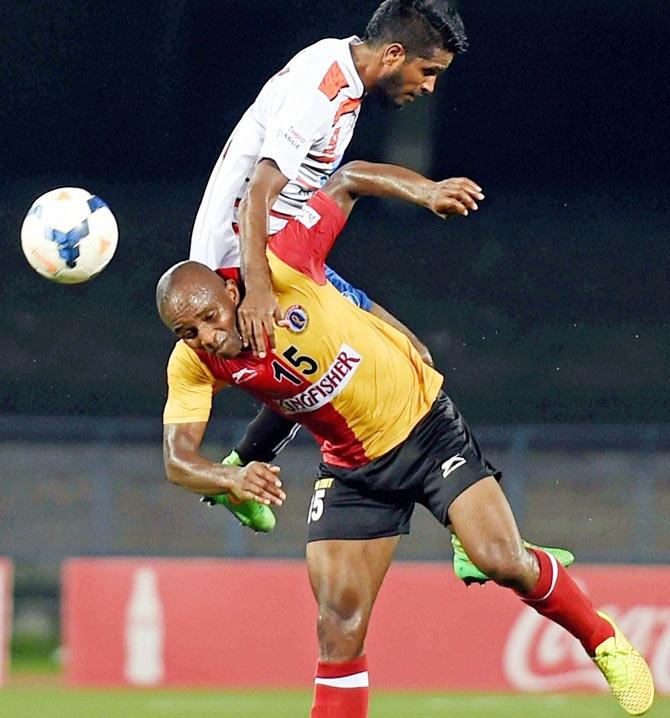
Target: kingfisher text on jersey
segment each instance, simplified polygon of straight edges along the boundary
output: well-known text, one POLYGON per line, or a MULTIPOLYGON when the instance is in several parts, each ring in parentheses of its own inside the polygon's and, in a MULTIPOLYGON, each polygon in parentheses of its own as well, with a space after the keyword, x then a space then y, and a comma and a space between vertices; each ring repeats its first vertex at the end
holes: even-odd
POLYGON ((279 405, 284 413, 291 414, 318 410, 341 393, 353 376, 362 358, 360 354, 347 345, 343 343, 336 358, 322 376, 317 379, 311 387, 290 398, 279 401, 279 405))

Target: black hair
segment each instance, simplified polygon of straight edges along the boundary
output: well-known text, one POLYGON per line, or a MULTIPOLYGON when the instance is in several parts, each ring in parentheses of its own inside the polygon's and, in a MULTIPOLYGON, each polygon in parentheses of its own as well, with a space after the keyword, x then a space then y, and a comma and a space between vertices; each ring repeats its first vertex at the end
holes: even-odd
POLYGON ((408 56, 418 57, 426 56, 428 51, 438 48, 457 54, 465 52, 468 45, 463 22, 452 1, 448 0, 384 0, 374 13, 368 24, 363 39, 373 44, 397 42, 403 45, 408 56))

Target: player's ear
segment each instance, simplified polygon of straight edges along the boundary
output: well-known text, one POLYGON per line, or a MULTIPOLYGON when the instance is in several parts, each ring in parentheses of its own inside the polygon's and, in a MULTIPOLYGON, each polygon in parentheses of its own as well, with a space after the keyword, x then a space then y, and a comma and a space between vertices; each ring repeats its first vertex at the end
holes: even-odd
POLYGON ((241 295, 240 290, 236 282, 231 279, 227 279, 225 282, 227 292, 229 296, 235 307, 239 305, 241 299, 241 295))
POLYGON ((390 43, 385 49, 382 55, 382 64, 387 68, 394 71, 402 65, 406 58, 406 51, 404 47, 401 43, 390 43))

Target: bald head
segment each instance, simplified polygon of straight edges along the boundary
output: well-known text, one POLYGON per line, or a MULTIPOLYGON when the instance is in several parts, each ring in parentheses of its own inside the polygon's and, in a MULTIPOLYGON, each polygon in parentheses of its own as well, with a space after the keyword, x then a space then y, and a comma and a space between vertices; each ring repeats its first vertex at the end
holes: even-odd
POLYGON ((192 261, 184 261, 173 266, 163 274, 156 287, 156 304, 163 323, 188 345, 195 349, 202 349, 226 358, 236 356, 241 351, 242 346, 236 322, 236 309, 240 299, 239 289, 233 280, 225 280, 205 265, 192 261))
POLYGON ((170 303, 175 300, 181 299, 184 294, 192 293, 199 288, 211 286, 216 282, 220 284, 221 280, 218 275, 205 265, 194 261, 183 261, 174 265, 166 271, 158 281, 156 289, 156 302, 159 313, 163 319, 163 309, 170 303))

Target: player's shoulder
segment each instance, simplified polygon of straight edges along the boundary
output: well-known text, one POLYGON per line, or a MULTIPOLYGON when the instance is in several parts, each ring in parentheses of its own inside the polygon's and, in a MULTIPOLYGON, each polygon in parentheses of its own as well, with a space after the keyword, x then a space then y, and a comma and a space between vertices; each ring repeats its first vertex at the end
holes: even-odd
POLYGON ((293 58, 297 61, 306 62, 315 58, 326 58, 330 57, 331 60, 335 58, 349 42, 349 38, 344 39, 331 37, 324 38, 306 47, 293 58))
POLYGON ((184 365, 195 365, 200 361, 196 353, 191 349, 181 340, 179 340, 174 345, 168 361, 168 369, 172 371, 184 365))
POLYGON ((257 100, 258 105, 271 112, 275 111, 277 102, 289 96, 295 101, 316 103, 315 110, 321 109, 327 114, 331 108, 331 104, 341 90, 348 88, 357 96, 362 94, 363 88, 354 63, 350 48, 350 43, 358 38, 325 38, 305 48, 294 57, 266 83, 257 100))
POLYGON ((314 76, 325 74, 333 63, 348 59, 350 38, 324 38, 303 49, 287 65, 287 70, 304 72, 314 76))
POLYGON ((180 376, 184 378, 203 380, 213 380, 212 374, 207 366, 200 358, 196 352, 180 340, 175 343, 168 362, 168 374, 172 376, 180 376))

